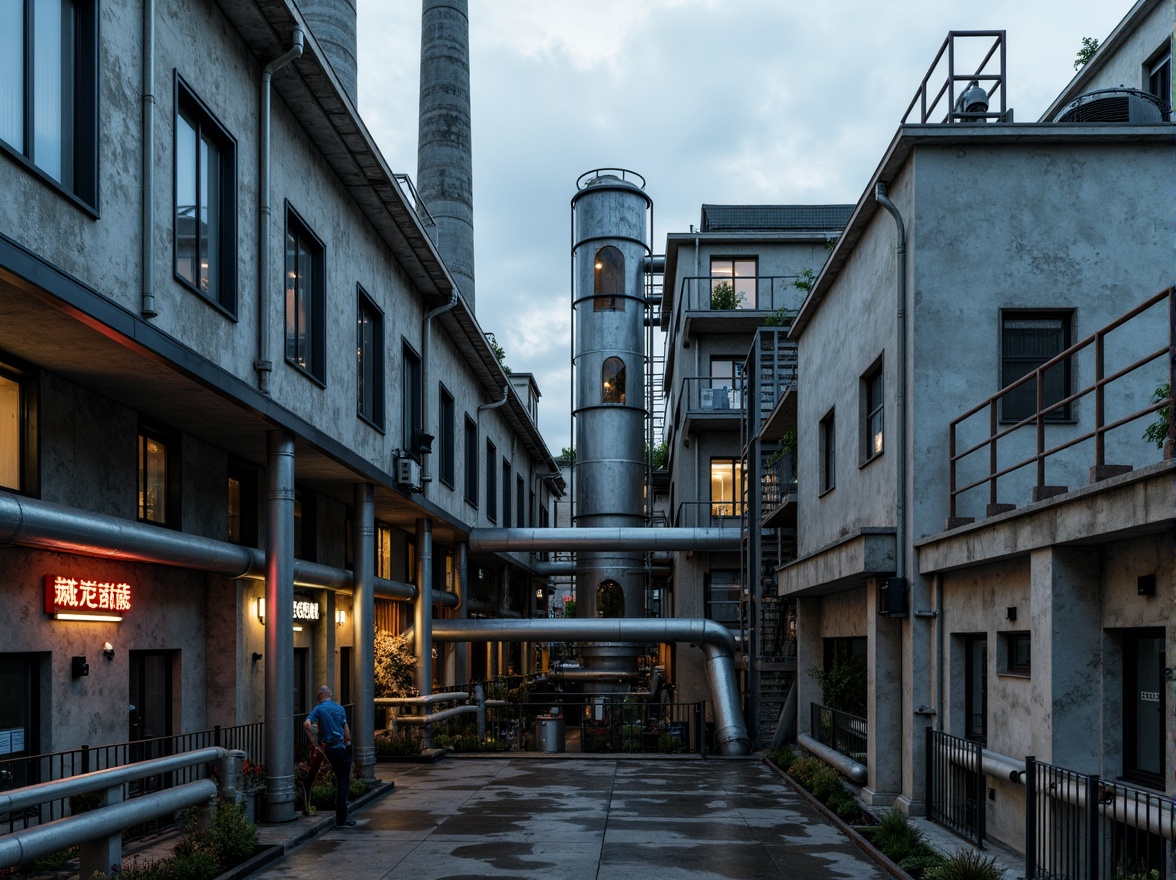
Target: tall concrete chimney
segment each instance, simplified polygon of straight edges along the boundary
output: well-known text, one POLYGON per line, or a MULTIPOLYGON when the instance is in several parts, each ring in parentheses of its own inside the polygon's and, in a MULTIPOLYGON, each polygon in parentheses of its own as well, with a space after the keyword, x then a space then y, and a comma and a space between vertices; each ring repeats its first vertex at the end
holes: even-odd
POLYGON ((300 0, 299 6, 312 34, 327 55, 327 59, 353 104, 357 104, 357 16, 355 0, 300 0))
POLYGON ((434 242, 470 308, 474 308, 474 260, 468 8, 468 0, 423 0, 418 143, 417 191, 436 224, 433 232, 434 242))

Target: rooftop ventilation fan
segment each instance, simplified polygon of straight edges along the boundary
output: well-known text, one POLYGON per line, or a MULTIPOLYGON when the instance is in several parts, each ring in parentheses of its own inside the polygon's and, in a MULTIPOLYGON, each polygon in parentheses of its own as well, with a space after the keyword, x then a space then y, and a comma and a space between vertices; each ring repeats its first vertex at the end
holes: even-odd
POLYGON ((1127 123, 1136 124, 1161 123, 1167 121, 1169 108, 1155 96, 1139 90, 1120 87, 1089 92, 1070 102, 1054 118, 1054 123, 1127 123))

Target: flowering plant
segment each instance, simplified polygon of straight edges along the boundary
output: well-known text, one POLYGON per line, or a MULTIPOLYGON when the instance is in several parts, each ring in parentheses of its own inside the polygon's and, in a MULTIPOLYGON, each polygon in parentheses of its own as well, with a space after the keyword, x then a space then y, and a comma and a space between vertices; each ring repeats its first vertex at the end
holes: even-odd
POLYGON ((244 760, 242 767, 242 783, 244 788, 262 787, 265 783, 265 775, 263 767, 259 762, 244 760))

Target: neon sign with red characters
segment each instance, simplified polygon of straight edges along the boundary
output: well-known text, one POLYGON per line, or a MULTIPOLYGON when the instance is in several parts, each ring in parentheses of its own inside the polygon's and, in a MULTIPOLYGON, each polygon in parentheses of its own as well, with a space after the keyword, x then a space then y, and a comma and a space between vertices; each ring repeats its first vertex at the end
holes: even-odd
POLYGON ((119 620, 132 606, 132 588, 128 583, 108 582, 57 575, 46 575, 44 580, 45 586, 45 612, 63 619, 96 618, 119 620))

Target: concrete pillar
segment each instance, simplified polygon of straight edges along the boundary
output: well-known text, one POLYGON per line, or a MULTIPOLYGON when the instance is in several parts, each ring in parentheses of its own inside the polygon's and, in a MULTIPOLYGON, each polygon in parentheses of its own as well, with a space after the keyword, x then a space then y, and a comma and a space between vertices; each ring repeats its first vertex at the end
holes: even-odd
POLYGON ((419 517, 416 521, 416 562, 417 598, 415 604, 414 641, 418 662, 418 677, 417 686, 420 696, 432 694, 432 587, 433 581, 432 558, 432 539, 431 520, 419 517))
POLYGON ((293 657, 294 461, 294 438, 287 431, 272 431, 267 434, 267 462, 265 508, 266 526, 266 550, 265 695, 265 756, 266 784, 265 817, 268 822, 285 822, 294 820, 293 657))
POLYGON ((902 621, 880 616, 877 612, 881 598, 881 580, 871 578, 867 586, 868 700, 868 744, 867 761, 869 772, 869 782, 862 792, 863 801, 872 806, 887 806, 893 804, 902 791, 902 762, 904 733, 902 704, 903 637, 902 621))
POLYGON ((336 665, 337 638, 336 611, 338 605, 335 593, 329 589, 319 593, 320 619, 315 626, 313 645, 313 660, 314 674, 312 681, 315 691, 320 684, 328 685, 336 696, 339 693, 336 665))
POLYGON ((926 727, 935 725, 936 704, 933 648, 935 635, 934 618, 918 615, 916 611, 930 611, 933 607, 933 578, 921 576, 913 567, 908 566, 911 575, 908 602, 908 617, 901 622, 902 638, 902 717, 905 730, 902 741, 902 786, 901 807, 911 816, 925 815, 925 777, 926 727))
MULTIPOLYGON (((1039 760, 1085 772, 1097 772, 1101 765, 1100 715, 1102 674, 1101 589, 1102 558, 1099 549, 1057 546, 1032 552, 1030 560, 1031 644, 1031 695, 1039 719, 1032 726, 1032 751, 1039 760)), ((998 669, 1005 660, 1003 644, 997 644, 998 669)))
POLYGON ((797 733, 811 733, 811 704, 821 702, 822 697, 820 683, 810 674, 809 670, 822 667, 824 662, 821 628, 821 597, 799 597, 796 602, 797 684, 797 733))
POLYGON ((353 629, 352 668, 351 672, 353 709, 353 757, 359 778, 370 783, 375 781, 374 771, 376 763, 375 745, 374 670, 375 653, 374 642, 375 521, 374 514, 374 490, 371 484, 359 483, 354 485, 353 520, 353 605, 350 623, 353 629))

